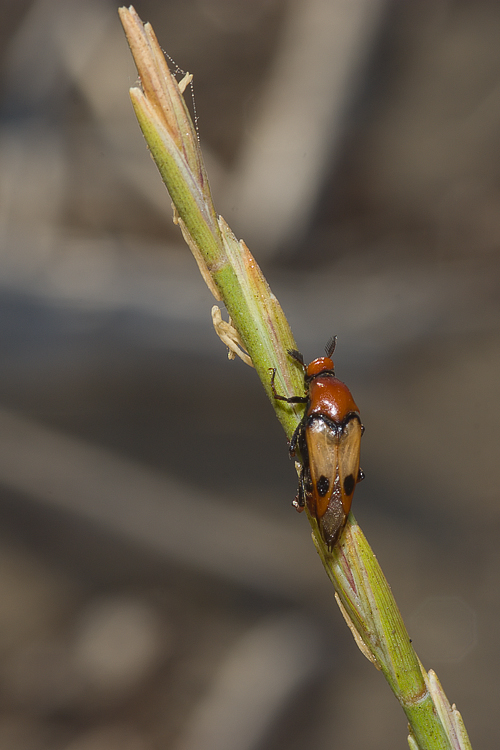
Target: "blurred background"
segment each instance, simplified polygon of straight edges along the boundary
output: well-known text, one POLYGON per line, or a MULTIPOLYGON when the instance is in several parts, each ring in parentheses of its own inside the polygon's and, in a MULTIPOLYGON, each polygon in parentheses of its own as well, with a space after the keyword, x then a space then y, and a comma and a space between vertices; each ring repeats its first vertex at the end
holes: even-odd
MULTIPOLYGON (((0 443, 0 747, 12 750, 202 750, 387 749, 406 747, 406 719, 380 674, 362 657, 345 625, 311 542, 307 520, 291 509, 297 482, 282 431, 254 373, 239 361, 229 362, 210 322, 211 297, 171 218, 170 201, 146 149, 127 95, 137 76, 112 0, 4 0, 0 7, 0 443)), ((437 671, 448 697, 461 710, 474 747, 492 747, 498 732, 500 506, 497 480, 500 410, 500 5, 490 0, 161 0, 137 0, 137 10, 178 65, 194 74, 195 112, 217 209, 252 250, 280 300, 307 361, 320 355, 329 336, 337 333, 336 372, 351 388, 366 425, 361 454, 366 480, 356 491, 354 512, 386 572, 423 665, 437 671)))

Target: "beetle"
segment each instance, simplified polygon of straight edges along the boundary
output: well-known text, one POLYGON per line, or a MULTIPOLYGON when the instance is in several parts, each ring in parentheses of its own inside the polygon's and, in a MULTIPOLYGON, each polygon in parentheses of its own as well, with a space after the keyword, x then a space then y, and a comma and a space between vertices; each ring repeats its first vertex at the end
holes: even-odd
POLYGON ((289 444, 290 457, 294 457, 298 448, 302 462, 298 492, 293 504, 301 512, 307 503, 308 510, 317 520, 320 532, 330 552, 339 539, 346 522, 356 484, 365 477, 359 466, 361 437, 364 431, 359 410, 348 387, 336 377, 332 357, 337 341, 337 336, 330 338, 325 348, 326 356, 315 359, 306 367, 302 354, 296 350, 289 350, 288 354, 301 365, 304 371, 305 396, 286 397, 277 393, 275 385, 276 368, 272 368, 271 387, 275 399, 291 403, 306 403, 304 416, 293 434, 289 444))

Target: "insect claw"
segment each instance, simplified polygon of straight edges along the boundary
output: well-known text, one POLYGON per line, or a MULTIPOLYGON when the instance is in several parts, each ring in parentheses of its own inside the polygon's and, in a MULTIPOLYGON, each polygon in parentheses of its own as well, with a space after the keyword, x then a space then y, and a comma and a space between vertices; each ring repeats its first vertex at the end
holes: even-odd
POLYGON ((298 493, 292 502, 293 507, 300 513, 304 511, 304 505, 300 503, 299 497, 298 493))
POLYGON ((338 542, 345 525, 356 483, 365 477, 359 466, 360 441, 364 430, 360 420, 359 410, 347 386, 335 377, 334 364, 332 358, 337 338, 332 336, 325 348, 326 357, 317 358, 306 366, 301 354, 295 349, 288 350, 288 354, 303 367, 305 396, 281 396, 275 389, 276 369, 271 369, 270 389, 275 399, 291 403, 302 403, 306 405, 302 418, 288 442, 289 455, 292 459, 298 451, 300 461, 294 460, 299 479, 299 490, 292 503, 299 513, 307 505, 310 516, 316 518, 319 532, 330 554, 338 542))

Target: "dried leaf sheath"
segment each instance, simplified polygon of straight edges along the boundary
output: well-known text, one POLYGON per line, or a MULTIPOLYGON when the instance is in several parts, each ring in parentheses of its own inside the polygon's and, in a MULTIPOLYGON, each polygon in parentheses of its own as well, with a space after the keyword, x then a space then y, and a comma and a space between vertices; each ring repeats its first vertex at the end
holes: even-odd
MULTIPOLYGON (((237 332, 257 371, 289 438, 293 434, 301 415, 301 406, 275 402, 270 386, 269 368, 277 369, 276 386, 289 397, 303 392, 303 379, 300 370, 287 354, 287 350, 297 348, 282 310, 245 243, 238 242, 225 222, 217 217, 213 204, 197 136, 177 82, 172 77, 151 26, 142 24, 133 7, 120 9, 120 15, 141 79, 142 89, 131 89, 131 97, 143 134, 173 201, 185 236, 197 259, 198 265, 206 271, 227 308, 237 332)), ((351 513, 340 541, 330 553, 320 536, 315 518, 309 517, 317 549, 349 620, 364 650, 381 670, 405 712, 411 727, 410 746, 422 750, 471 750, 460 714, 450 707, 435 676, 424 672, 415 653, 389 586, 372 551, 351 513)))

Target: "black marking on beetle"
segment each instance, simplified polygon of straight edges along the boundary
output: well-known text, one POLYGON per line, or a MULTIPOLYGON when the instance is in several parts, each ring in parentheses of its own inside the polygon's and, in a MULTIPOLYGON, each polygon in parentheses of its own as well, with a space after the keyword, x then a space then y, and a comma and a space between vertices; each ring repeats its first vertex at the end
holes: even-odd
POLYGON ((320 497, 324 497, 327 493, 329 489, 330 485, 329 479, 325 475, 321 475, 317 483, 317 490, 320 497))
POLYGON ((354 490, 354 489, 356 482, 353 475, 351 474, 344 479, 344 491, 347 495, 351 495, 354 490))

